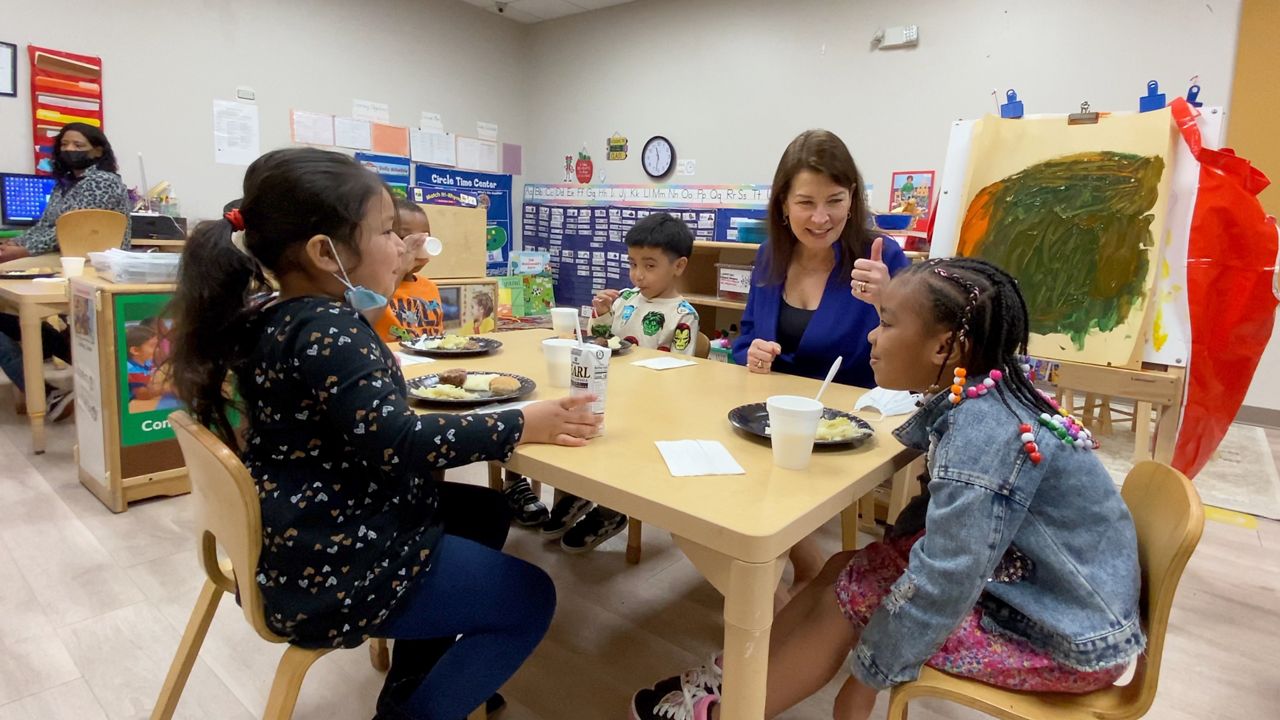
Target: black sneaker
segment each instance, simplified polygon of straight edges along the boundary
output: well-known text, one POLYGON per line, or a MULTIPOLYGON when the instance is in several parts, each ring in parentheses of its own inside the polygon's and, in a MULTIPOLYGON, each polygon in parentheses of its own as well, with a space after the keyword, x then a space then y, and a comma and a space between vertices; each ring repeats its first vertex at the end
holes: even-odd
POLYGON ((544 524, 550 518, 550 512, 543 502, 534 494, 528 480, 519 476, 514 476, 520 479, 508 482, 503 492, 516 524, 526 527, 544 524))
POLYGON ((594 503, 586 499, 571 495, 565 495, 552 508, 548 518, 541 528, 541 534, 544 538, 553 539, 559 539, 584 516, 590 511, 594 503))
POLYGON ((584 553, 591 550, 626 529, 628 521, 627 516, 606 508, 597 506, 565 533, 561 541, 561 546, 564 551, 573 554, 584 553))

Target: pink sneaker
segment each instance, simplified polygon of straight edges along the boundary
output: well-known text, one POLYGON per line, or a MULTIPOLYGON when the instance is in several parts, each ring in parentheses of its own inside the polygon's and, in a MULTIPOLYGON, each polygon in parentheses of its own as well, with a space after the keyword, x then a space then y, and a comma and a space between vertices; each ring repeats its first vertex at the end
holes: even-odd
POLYGON ((710 663, 664 680, 649 688, 638 691, 633 697, 631 711, 631 720, 709 720, 711 708, 719 702, 722 671, 718 656, 710 663))

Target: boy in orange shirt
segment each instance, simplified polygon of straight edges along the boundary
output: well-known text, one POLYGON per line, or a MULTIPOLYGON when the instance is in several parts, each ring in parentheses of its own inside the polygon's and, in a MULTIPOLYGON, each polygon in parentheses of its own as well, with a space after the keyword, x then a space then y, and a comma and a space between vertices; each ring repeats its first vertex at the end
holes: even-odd
POLYGON ((425 210, 407 199, 399 198, 395 200, 397 217, 394 229, 399 236, 406 239, 406 254, 400 259, 404 277, 389 301, 386 310, 373 326, 385 342, 397 342, 425 335, 444 335, 444 312, 438 287, 433 281, 417 274, 428 264, 430 257, 425 249, 423 241, 430 232, 429 222, 425 210))

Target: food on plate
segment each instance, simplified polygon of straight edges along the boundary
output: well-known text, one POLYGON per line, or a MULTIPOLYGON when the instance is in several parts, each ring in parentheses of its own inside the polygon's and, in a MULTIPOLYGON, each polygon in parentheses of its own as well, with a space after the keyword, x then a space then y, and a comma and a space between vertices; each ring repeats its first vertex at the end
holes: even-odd
POLYGON ((466 336, 449 335, 442 338, 429 338, 423 337, 412 343, 412 347, 421 350, 477 350, 480 346, 474 339, 466 336))
POLYGON ((54 268, 48 267, 37 267, 18 270, 13 270, 2 273, 7 276, 18 277, 34 275, 45 275, 58 272, 54 268))
POLYGON ((521 387, 521 382, 517 379, 512 377, 499 375, 493 378, 489 385, 489 391, 498 396, 511 394, 519 391, 521 387))
POLYGON ((444 399, 457 400, 472 399, 476 397, 473 393, 467 391, 460 387, 441 382, 440 384, 424 388, 420 387, 415 387, 411 389, 411 393, 417 397, 429 399, 444 399))
POLYGON ((606 347, 612 350, 618 350, 622 348, 622 340, 616 336, 610 337, 599 336, 591 338, 591 342, 601 347, 606 347))
POLYGON ((860 430, 849 417, 839 416, 831 419, 824 418, 819 420, 816 439, 820 441, 836 441, 852 439, 860 430))
POLYGON ((460 388, 465 386, 468 374, 465 369, 451 369, 436 374, 440 383, 450 385, 460 388))
POLYGON ((477 373, 467 375, 462 386, 465 390, 476 392, 486 392, 490 391, 490 384, 498 376, 495 374, 481 374, 477 373))

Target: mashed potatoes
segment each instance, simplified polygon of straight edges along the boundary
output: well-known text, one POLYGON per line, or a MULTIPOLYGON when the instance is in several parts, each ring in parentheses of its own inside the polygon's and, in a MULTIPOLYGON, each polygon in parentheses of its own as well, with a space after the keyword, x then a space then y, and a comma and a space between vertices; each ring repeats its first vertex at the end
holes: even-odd
POLYGON ((816 436, 816 440, 823 441, 838 441, 852 439, 857 433, 859 429, 849 418, 841 416, 831 419, 823 419, 819 420, 816 436))

